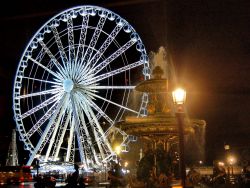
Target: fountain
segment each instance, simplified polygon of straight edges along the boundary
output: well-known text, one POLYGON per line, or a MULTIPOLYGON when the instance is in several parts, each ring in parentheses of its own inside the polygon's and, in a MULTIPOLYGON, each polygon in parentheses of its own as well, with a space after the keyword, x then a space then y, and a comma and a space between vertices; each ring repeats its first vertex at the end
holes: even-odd
MULTIPOLYGON (((137 179, 144 181, 148 181, 152 173, 158 177, 163 172, 166 174, 174 174, 174 176, 178 176, 178 138, 178 128, 176 119, 174 114, 172 98, 171 97, 171 92, 173 89, 173 84, 169 82, 169 79, 161 78, 164 72, 160 66, 155 66, 151 76, 154 78, 139 83, 135 88, 136 91, 149 93, 149 96, 147 109, 148 115, 144 117, 127 116, 124 121, 118 123, 116 126, 126 132, 127 134, 136 136, 145 143, 147 140, 147 146, 144 151, 144 157, 140 153, 140 161, 137 170, 137 179)), ((196 138, 201 139, 201 135, 205 127, 205 120, 191 119, 185 116, 184 123, 185 144, 188 144, 188 141, 192 141, 196 138)), ((204 152, 200 145, 196 145, 198 150, 197 155, 202 155, 204 152)), ((198 157, 201 161, 203 156, 198 157)), ((199 141, 194 144, 200 143, 199 141)))

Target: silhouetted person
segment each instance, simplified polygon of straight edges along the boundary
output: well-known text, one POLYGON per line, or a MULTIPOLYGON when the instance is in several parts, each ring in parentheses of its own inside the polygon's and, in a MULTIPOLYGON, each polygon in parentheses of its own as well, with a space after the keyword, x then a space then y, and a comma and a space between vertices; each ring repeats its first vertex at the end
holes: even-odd
POLYGON ((124 178, 122 172, 121 166, 117 163, 114 163, 112 169, 108 171, 108 179, 110 182, 110 188, 114 188, 116 187, 123 186, 124 184, 124 178))
POLYGON ((214 163, 213 172, 213 182, 214 186, 222 184, 225 184, 226 182, 226 171, 224 167, 216 163, 215 165, 214 163))
POLYGON ((189 172, 188 173, 186 179, 187 177, 186 182, 186 187, 189 188, 193 188, 193 187, 198 185, 200 183, 201 179, 200 173, 196 171, 193 167, 191 167, 189 172))
POLYGON ((76 188, 78 184, 79 176, 79 169, 78 165, 74 164, 76 165, 74 165, 75 171, 72 175, 68 177, 67 181, 68 181, 67 187, 72 188, 76 188))
POLYGON ((242 186, 240 187, 245 188, 249 188, 250 186, 250 166, 247 166, 243 168, 242 177, 242 186))

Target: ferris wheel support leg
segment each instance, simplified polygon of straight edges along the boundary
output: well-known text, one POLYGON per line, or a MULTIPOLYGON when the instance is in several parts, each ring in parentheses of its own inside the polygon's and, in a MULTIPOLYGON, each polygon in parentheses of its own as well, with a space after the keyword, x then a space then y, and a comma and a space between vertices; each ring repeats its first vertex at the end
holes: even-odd
POLYGON ((75 127, 74 123, 74 119, 73 122, 70 128, 70 135, 69 136, 67 150, 66 157, 65 161, 68 162, 69 162, 71 151, 73 143, 73 139, 74 141, 73 137, 74 131, 74 125, 75 127))
POLYGON ((81 136, 80 131, 80 124, 79 117, 77 111, 77 106, 76 106, 77 104, 73 96, 71 94, 71 98, 73 110, 73 116, 75 123, 75 130, 77 138, 79 150, 81 161, 87 170, 89 168, 88 159, 86 155, 84 153, 84 149, 82 141, 82 139, 85 139, 81 136))
MULTIPOLYGON (((109 150, 104 152, 109 154, 113 152, 112 149, 112 148, 109 142, 106 138, 104 133, 95 115, 94 114, 93 110, 89 107, 89 111, 93 118, 95 122, 96 127, 97 128, 93 127, 97 130, 100 135, 98 138, 97 135, 95 135, 96 137, 97 142, 99 139, 100 143, 101 143, 107 146, 108 149, 109 150)), ((102 148, 100 144, 97 146, 102 149, 102 148)), ((106 158, 104 155, 102 157, 103 159, 106 158)), ((100 150, 102 151, 104 150, 102 150, 100 150)))
POLYGON ((52 154, 53 158, 53 160, 56 160, 57 156, 58 157, 61 146, 63 142, 63 139, 65 136, 66 131, 69 124, 70 119, 71 115, 70 117, 70 111, 67 115, 67 119, 66 119, 65 123, 64 123, 62 128, 60 128, 57 138, 56 143, 55 141, 55 146, 52 154))
MULTIPOLYGON (((45 163, 48 159, 53 145, 54 144, 56 135, 58 131, 59 125, 61 121, 63 116, 64 116, 66 108, 65 110, 65 104, 64 104, 60 111, 58 118, 57 117, 57 122, 55 123, 55 127, 53 132, 52 137, 50 140, 50 141, 45 157, 45 163)), ((67 103, 66 101, 65 103, 67 103)))
POLYGON ((27 165, 31 165, 37 153, 41 147, 42 144, 46 138, 52 125, 53 124, 60 109, 60 108, 64 102, 64 101, 66 97, 65 95, 64 95, 58 105, 57 108, 56 112, 54 113, 44 131, 42 136, 39 140, 38 144, 37 145, 33 151, 32 153, 31 151, 31 155, 27 163, 27 165))
MULTIPOLYGON (((88 106, 86 112, 88 118, 91 123, 92 130, 94 134, 95 139, 97 143, 98 148, 103 159, 104 155, 104 153, 99 141, 99 139, 97 135, 97 132, 95 128, 96 121, 95 120, 95 116, 92 116, 91 118, 91 114, 88 112, 91 112, 91 110, 88 106), (94 120, 95 122, 92 121, 94 120)), ((95 159, 97 164, 100 165, 101 165, 101 163, 97 157, 97 156, 96 154, 95 159)), ((94 151, 94 148, 93 149, 94 151)))
POLYGON ((81 121, 83 125, 84 126, 80 127, 80 133, 83 138, 85 137, 86 135, 87 141, 85 138, 83 143, 85 150, 86 148, 86 152, 85 152, 87 157, 90 158, 89 154, 90 155, 93 155, 94 159, 97 163, 98 161, 97 155, 92 143, 89 143, 92 141, 88 138, 91 138, 88 130, 86 126, 86 125, 83 113, 81 112, 80 111, 79 116, 81 121), (88 147, 90 151, 88 152, 87 153, 87 149, 88 147), (85 133, 85 136, 84 135, 85 133))
MULTIPOLYGON (((94 148, 94 145, 91 140, 92 140, 88 130, 86 126, 85 119, 83 113, 83 111, 86 115, 91 125, 93 126, 93 120, 92 120, 90 115, 89 114, 88 107, 87 107, 88 105, 84 103, 83 104, 81 99, 81 101, 76 99, 77 105, 78 103, 77 109, 78 107, 79 116, 81 123, 82 126, 79 127, 79 133, 80 133, 83 140, 83 143, 85 151, 85 155, 88 161, 89 160, 92 158, 93 158, 95 162, 99 165, 101 164, 98 158, 98 154, 96 152, 94 148), (83 109, 84 110, 82 111, 79 109, 83 109)), ((83 99, 83 101, 88 100, 83 96, 82 95, 78 97, 83 99)))

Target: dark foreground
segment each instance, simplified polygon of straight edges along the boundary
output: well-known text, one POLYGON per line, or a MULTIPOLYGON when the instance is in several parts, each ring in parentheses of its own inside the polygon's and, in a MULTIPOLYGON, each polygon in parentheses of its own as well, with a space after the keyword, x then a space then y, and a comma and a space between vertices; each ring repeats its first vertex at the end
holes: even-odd
MULTIPOLYGON (((243 185, 243 187, 239 185, 235 184, 237 185, 224 185, 226 184, 222 185, 213 186, 203 185, 195 186, 192 188, 245 188, 243 185)), ((0 188, 29 188, 34 188, 34 183, 32 182, 29 183, 25 182, 27 183, 16 185, 0 185, 0 188)), ((93 188, 107 188, 109 187, 105 185, 101 185, 99 186, 88 186, 86 187, 93 188)), ((65 187, 65 183, 57 183, 56 187, 58 188, 62 188, 65 187)), ((129 185, 125 186, 127 187, 118 187, 121 188, 134 188, 129 185)))

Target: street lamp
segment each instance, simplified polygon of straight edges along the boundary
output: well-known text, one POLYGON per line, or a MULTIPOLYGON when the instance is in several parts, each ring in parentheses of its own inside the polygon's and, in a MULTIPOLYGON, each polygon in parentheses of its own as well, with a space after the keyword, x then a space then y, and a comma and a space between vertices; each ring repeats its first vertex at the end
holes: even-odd
POLYGON ((228 173, 229 177, 230 175, 234 175, 233 168, 233 166, 236 162, 236 158, 234 156, 230 155, 230 157, 229 155, 227 159, 228 165, 228 173), (231 168, 231 172, 230 174, 230 170, 231 168))
POLYGON ((119 165, 120 161, 120 155, 122 150, 121 146, 116 146, 114 150, 115 150, 116 156, 116 161, 119 165))
POLYGON ((121 151, 121 147, 120 146, 116 146, 115 149, 116 154, 119 155, 120 155, 121 151))
POLYGON ((124 167, 127 168, 128 164, 127 160, 124 164, 124 167))
POLYGON ((180 88, 179 88, 172 92, 173 100, 173 101, 176 106, 175 114, 176 116, 178 126, 179 138, 179 143, 180 163, 180 173, 182 182, 182 186, 185 188, 186 172, 185 162, 184 143, 184 110, 183 106, 186 100, 186 92, 184 89, 180 88))
POLYGON ((234 165, 236 161, 236 158, 233 156, 229 156, 228 158, 228 162, 230 165, 234 165))
POLYGON ((181 105, 181 106, 185 103, 186 99, 186 92, 185 90, 181 88, 178 88, 172 92, 173 100, 173 102, 177 105, 181 105))

